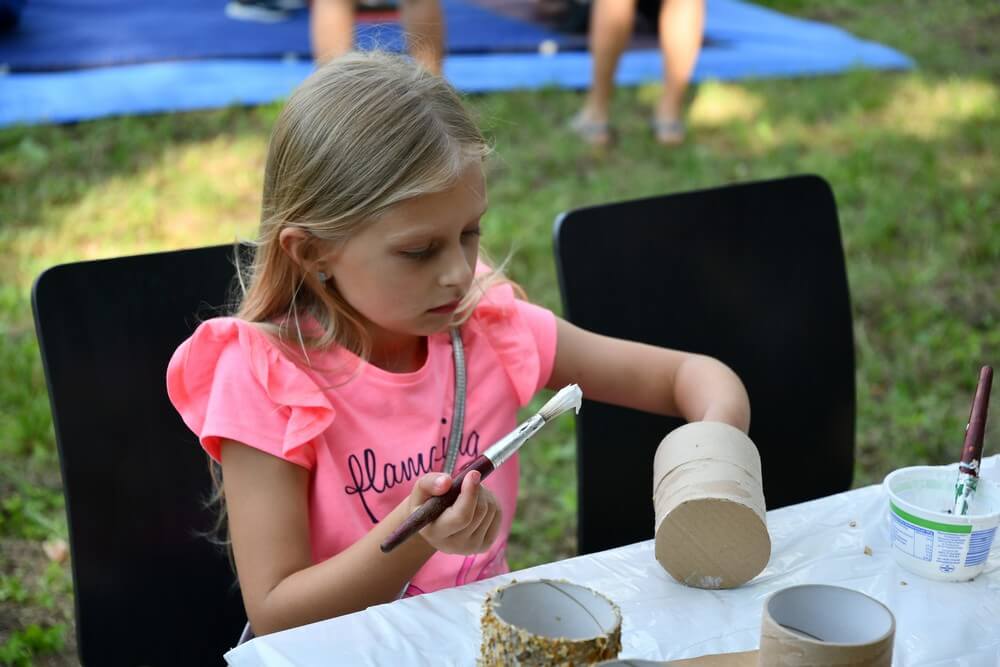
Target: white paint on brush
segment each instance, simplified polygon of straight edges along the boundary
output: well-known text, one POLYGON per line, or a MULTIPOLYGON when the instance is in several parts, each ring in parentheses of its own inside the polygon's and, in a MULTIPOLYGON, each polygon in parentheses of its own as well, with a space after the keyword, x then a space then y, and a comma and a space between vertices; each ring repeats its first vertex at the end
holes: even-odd
POLYGON ((571 384, 560 389, 538 412, 546 422, 571 409, 578 413, 582 405, 582 391, 577 384, 571 384))

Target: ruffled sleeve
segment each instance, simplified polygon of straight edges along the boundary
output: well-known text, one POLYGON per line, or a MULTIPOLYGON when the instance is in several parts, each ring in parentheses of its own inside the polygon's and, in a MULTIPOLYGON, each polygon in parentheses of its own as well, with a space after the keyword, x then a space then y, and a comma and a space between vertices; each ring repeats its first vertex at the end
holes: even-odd
POLYGON ((516 298, 510 284, 502 284, 490 289, 484 296, 473 312, 470 323, 482 333, 498 356, 512 385, 522 407, 528 404, 536 393, 548 383, 554 365, 556 346, 556 323, 554 314, 546 309, 516 298))
POLYGON ((314 439, 331 425, 336 413, 322 391, 308 374, 283 355, 273 342, 253 325, 235 318, 217 318, 202 323, 191 337, 176 350, 167 368, 167 394, 186 424, 198 437, 202 446, 213 459, 220 460, 220 440, 229 439, 240 442, 309 469, 315 465, 314 439))

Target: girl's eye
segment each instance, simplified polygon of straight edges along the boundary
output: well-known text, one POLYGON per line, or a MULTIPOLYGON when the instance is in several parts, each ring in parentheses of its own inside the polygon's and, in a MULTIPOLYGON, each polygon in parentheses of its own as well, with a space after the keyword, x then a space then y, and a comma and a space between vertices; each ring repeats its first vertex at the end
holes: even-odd
POLYGON ((481 229, 477 227, 477 228, 464 231, 462 234, 463 239, 470 239, 477 238, 481 236, 481 229))
POLYGON ((420 249, 399 251, 399 254, 405 258, 417 260, 429 258, 434 253, 435 249, 434 245, 429 245, 420 249))

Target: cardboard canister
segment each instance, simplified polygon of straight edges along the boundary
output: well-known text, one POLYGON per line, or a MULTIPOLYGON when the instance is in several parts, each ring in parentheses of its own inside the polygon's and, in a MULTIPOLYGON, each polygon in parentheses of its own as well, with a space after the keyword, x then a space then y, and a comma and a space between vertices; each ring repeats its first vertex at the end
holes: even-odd
POLYGON ((775 592, 763 604, 759 665, 780 665, 784 667, 891 667, 895 625, 894 616, 884 604, 858 591, 836 586, 818 584, 794 586, 775 592))
POLYGON ((620 658, 600 663, 600 667, 760 667, 891 667, 895 625, 894 616, 884 604, 858 591, 831 585, 810 584, 790 587, 775 592, 765 600, 762 611, 759 650, 707 655, 663 662, 649 660, 620 658))
POLYGON ((724 422, 691 422, 671 432, 661 442, 654 457, 653 496, 655 519, 655 557, 665 570, 679 582, 699 588, 717 589, 738 587, 763 571, 769 559, 771 544, 766 524, 766 506, 763 494, 760 459, 755 445, 744 432, 724 422))
POLYGON ((587 665, 617 657, 621 649, 621 613, 617 605, 595 591, 569 582, 543 579, 523 582, 514 581, 493 591, 486 598, 481 624, 482 638, 479 665, 505 666, 587 665))

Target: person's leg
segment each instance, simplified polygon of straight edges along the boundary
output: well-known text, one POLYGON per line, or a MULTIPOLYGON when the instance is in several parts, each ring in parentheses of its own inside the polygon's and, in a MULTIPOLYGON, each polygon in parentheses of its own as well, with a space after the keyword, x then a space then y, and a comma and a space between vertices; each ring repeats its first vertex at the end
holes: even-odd
POLYGON ((442 63, 444 51, 444 24, 440 0, 401 0, 401 22, 406 33, 407 47, 410 53, 417 62, 430 72, 440 75, 442 71, 442 63))
POLYGON ((317 64, 321 64, 350 51, 353 47, 353 35, 355 12, 354 0, 313 0, 310 10, 310 28, 313 57, 317 64))
POLYGON ((611 138, 607 128, 610 106, 615 87, 614 80, 618 62, 630 39, 635 19, 636 0, 593 0, 588 40, 592 61, 592 81, 584 105, 575 122, 581 135, 593 143, 607 143, 611 138), (592 133, 581 131, 588 127, 595 129, 592 133), (604 125, 603 135, 597 131, 604 125))
POLYGON ((659 38, 663 56, 664 82, 663 92, 655 112, 654 123, 658 140, 666 144, 678 143, 683 140, 684 131, 682 122, 684 98, 702 43, 705 15, 705 0, 663 0, 659 18, 659 38))

